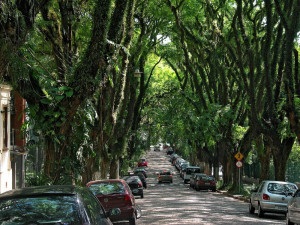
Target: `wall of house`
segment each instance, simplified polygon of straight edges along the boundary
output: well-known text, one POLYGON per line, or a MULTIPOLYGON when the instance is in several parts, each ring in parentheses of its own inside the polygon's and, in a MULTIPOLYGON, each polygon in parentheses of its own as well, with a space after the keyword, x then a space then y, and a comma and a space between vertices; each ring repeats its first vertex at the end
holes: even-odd
POLYGON ((10 160, 10 126, 11 128, 10 119, 10 110, 9 106, 10 100, 10 94, 11 88, 7 85, 0 84, 0 193, 7 191, 12 189, 12 172, 10 160))

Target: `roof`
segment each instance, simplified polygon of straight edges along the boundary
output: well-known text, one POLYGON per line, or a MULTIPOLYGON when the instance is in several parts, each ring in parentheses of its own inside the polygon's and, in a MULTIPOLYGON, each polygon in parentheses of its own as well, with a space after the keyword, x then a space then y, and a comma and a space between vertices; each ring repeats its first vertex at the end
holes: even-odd
POLYGON ((97 180, 88 182, 87 185, 95 184, 100 183, 106 183, 115 182, 119 182, 123 183, 126 182, 122 179, 105 179, 101 180, 97 180))
POLYGON ((0 195, 0 199, 5 198, 9 198, 13 196, 29 196, 36 195, 55 194, 65 194, 74 195, 85 188, 77 186, 69 185, 50 185, 48 186, 40 186, 30 187, 19 189, 12 190, 4 193, 0 195))

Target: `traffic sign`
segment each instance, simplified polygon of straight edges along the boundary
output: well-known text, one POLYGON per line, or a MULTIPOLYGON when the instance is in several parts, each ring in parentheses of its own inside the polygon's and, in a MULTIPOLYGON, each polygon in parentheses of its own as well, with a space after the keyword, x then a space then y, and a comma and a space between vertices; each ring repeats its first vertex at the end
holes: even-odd
POLYGON ((235 156, 235 158, 239 161, 244 157, 242 153, 238 152, 235 156))
POLYGON ((240 168, 243 166, 243 162, 241 161, 237 161, 236 164, 237 167, 240 168))

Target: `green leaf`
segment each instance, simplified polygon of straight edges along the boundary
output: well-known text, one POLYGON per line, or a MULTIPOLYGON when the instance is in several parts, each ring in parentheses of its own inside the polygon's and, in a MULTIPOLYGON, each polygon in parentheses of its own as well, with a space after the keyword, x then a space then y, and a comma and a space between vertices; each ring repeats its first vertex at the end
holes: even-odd
POLYGON ((66 93, 65 93, 67 97, 71 97, 73 94, 73 89, 68 90, 66 93))
POLYGON ((41 103, 46 104, 50 104, 52 102, 47 98, 43 98, 45 99, 41 99, 41 103))
POLYGON ((61 101, 64 97, 65 96, 55 96, 55 98, 57 101, 61 101))

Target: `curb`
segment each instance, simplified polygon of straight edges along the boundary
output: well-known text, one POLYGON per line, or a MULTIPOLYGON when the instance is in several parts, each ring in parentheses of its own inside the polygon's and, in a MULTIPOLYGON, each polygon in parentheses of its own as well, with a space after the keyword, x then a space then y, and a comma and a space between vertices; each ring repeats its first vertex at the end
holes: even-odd
POLYGON ((240 200, 244 202, 249 203, 249 199, 245 197, 242 195, 235 195, 231 194, 226 191, 217 190, 217 192, 232 198, 240 200))

